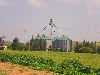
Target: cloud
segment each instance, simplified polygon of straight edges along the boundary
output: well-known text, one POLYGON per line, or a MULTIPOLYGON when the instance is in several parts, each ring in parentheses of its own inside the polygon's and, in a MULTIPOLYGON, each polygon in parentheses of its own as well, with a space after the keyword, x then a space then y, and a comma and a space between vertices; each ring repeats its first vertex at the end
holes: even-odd
POLYGON ((4 0, 0 0, 0 6, 8 6, 9 4, 10 3, 4 0))
POLYGON ((100 6, 100 0, 85 0, 86 3, 90 5, 100 6))
POLYGON ((88 15, 92 15, 93 13, 93 12, 90 8, 87 12, 88 15))
POLYGON ((34 6, 39 7, 46 7, 47 5, 47 3, 42 0, 28 0, 28 4, 29 3, 34 6))
POLYGON ((94 7, 95 8, 100 7, 100 0, 57 0, 55 1, 66 3, 72 4, 73 3, 84 3, 84 7, 86 7, 87 11, 85 12, 89 15, 91 15, 94 14, 92 13, 97 11, 94 11, 94 7))
POLYGON ((78 3, 81 2, 79 3, 83 2, 94 5, 100 5, 100 0, 55 0, 57 1, 67 3, 78 3))
POLYGON ((82 1, 80 0, 55 0, 57 1, 67 3, 76 3, 82 1))
POLYGON ((97 9, 95 8, 100 7, 100 0, 85 0, 86 5, 85 5, 87 9, 87 13, 88 15, 92 15, 94 13, 92 12, 97 12, 93 10, 95 9, 93 8, 97 9))

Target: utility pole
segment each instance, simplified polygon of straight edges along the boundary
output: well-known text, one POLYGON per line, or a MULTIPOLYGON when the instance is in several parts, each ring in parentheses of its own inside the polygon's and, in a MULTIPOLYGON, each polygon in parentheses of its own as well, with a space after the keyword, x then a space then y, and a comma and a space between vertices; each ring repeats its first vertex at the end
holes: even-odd
POLYGON ((52 19, 50 19, 50 21, 49 25, 51 25, 50 37, 52 41, 52 26, 53 28, 52 23, 52 19))
POLYGON ((4 48, 3 45, 4 47, 4 42, 3 38, 7 38, 3 35, 3 37, 0 37, 0 47, 1 45, 0 49, 4 49, 4 48))

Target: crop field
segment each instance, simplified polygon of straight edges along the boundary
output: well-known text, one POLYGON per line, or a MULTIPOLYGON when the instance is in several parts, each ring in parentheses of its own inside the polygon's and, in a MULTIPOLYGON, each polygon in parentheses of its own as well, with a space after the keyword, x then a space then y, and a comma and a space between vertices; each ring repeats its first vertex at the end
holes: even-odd
POLYGON ((49 51, 48 52, 46 51, 15 51, 9 50, 7 51, 0 51, 0 61, 3 62, 8 62, 13 64, 17 64, 25 66, 27 66, 33 69, 45 71, 49 71, 62 74, 66 75, 66 74, 70 75, 74 74, 72 75, 88 75, 86 74, 91 75, 91 74, 94 75, 100 75, 100 63, 99 58, 100 60, 100 55, 98 54, 81 53, 77 53, 69 52, 70 53, 64 52, 55 52, 51 51, 53 52, 49 51))
POLYGON ((0 51, 1 52, 7 52, 13 54, 17 54, 15 53, 20 54, 24 54, 36 56, 42 57, 46 57, 51 59, 55 62, 60 63, 64 60, 67 59, 77 59, 84 65, 91 65, 96 68, 100 68, 100 63, 99 58, 100 60, 100 54, 95 54, 85 53, 81 53, 67 52, 69 53, 65 52, 53 52, 47 51, 49 52, 43 51, 15 51, 9 50, 7 51, 0 51))

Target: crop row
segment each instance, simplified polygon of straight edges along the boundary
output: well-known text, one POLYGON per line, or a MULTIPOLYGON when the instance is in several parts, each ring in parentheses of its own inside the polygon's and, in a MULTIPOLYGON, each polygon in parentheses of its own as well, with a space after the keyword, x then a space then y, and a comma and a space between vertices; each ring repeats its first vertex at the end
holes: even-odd
POLYGON ((17 64, 30 67, 31 68, 38 70, 42 70, 51 71, 53 72, 62 74, 67 75, 100 75, 100 69, 96 70, 98 69, 92 68, 92 67, 88 65, 89 66, 83 66, 83 64, 80 64, 82 63, 75 59, 64 60, 60 63, 59 64, 54 62, 52 59, 44 57, 39 57, 27 54, 22 54, 14 53, 14 54, 6 52, 0 52, 0 61, 3 62, 7 62, 15 64, 17 64))

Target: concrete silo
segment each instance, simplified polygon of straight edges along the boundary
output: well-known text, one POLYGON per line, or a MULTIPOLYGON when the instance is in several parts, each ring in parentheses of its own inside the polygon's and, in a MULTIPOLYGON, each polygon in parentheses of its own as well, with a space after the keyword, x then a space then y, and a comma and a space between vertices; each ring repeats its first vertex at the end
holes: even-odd
POLYGON ((40 39, 42 39, 42 42, 46 42, 46 51, 48 51, 49 47, 52 46, 52 40, 50 38, 43 34, 42 36, 36 36, 34 39, 34 43, 35 43, 40 39))
POLYGON ((55 48, 59 48, 63 50, 62 51, 68 52, 72 51, 72 40, 67 37, 64 35, 63 36, 58 38, 59 37, 54 37, 52 40, 52 44, 55 48))

